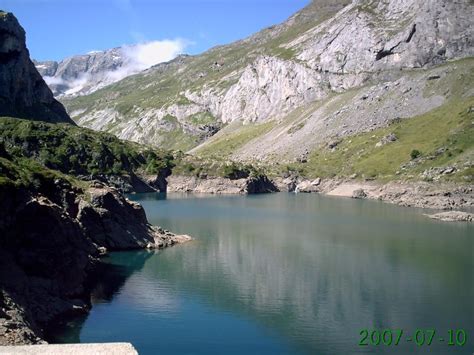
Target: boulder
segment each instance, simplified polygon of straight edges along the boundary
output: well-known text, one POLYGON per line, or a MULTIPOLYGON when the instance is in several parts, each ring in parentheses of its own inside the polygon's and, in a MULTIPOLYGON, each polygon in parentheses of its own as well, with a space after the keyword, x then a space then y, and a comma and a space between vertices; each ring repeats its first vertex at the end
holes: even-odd
POLYGON ((397 136, 393 133, 391 133, 388 135, 383 137, 376 145, 376 147, 381 147, 389 143, 394 142, 398 140, 397 136))
POLYGON ((354 190, 352 194, 352 198, 359 199, 363 199, 367 198, 367 195, 364 190, 360 188, 361 189, 358 189, 354 190))

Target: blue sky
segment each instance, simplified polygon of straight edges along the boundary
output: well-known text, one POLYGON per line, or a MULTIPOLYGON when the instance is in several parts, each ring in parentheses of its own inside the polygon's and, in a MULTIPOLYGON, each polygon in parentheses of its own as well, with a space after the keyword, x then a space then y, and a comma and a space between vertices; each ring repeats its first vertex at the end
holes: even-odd
POLYGON ((197 54, 215 45, 228 43, 245 37, 265 27, 279 23, 306 5, 310 0, 122 0, 0 0, 0 9, 13 12, 27 32, 27 43, 32 58, 40 60, 52 59, 57 60, 76 54, 86 53, 93 50, 100 50, 140 42, 163 40, 180 40, 184 53, 197 54))

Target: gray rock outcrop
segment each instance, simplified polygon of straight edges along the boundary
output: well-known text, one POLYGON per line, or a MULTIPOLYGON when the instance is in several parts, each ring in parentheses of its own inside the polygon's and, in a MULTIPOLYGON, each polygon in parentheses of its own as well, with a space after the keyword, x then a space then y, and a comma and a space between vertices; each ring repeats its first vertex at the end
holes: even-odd
POLYGON ((172 234, 166 233, 162 230, 149 224, 143 209, 138 203, 128 200, 119 193, 115 189, 96 183, 94 187, 89 188, 86 192, 88 197, 80 201, 78 205, 78 212, 76 218, 86 236, 96 244, 110 250, 119 250, 143 248, 159 248, 173 245, 176 242, 172 234))
POLYGON ((69 117, 61 103, 55 100, 52 93, 31 61, 29 55, 25 42, 25 32, 16 19, 13 14, 0 11, 0 116, 8 116, 26 118, 34 120, 41 120, 49 122, 61 122, 75 124, 69 117))
POLYGON ((359 199, 363 199, 367 198, 367 196, 366 192, 362 189, 358 189, 354 191, 352 195, 352 198, 359 199))
POLYGON ((212 177, 202 178, 194 176, 188 176, 172 175, 168 177, 168 192, 188 192, 199 193, 222 194, 253 194, 275 192, 279 191, 276 185, 266 176, 250 176, 246 178, 241 178, 233 179, 221 177, 212 177))
POLYGON ((330 20, 315 27, 289 44, 288 47, 300 49, 299 59, 304 61, 313 68, 323 72, 338 74, 360 74, 366 72, 372 73, 383 70, 406 68, 417 68, 435 65, 451 59, 474 55, 474 31, 472 25, 472 4, 469 0, 451 1, 438 0, 426 1, 411 0, 397 1, 355 0, 330 20))
POLYGON ((426 215, 429 217, 433 219, 439 220, 447 222, 473 222, 474 220, 474 214, 472 213, 457 211, 446 211, 448 212, 443 212, 435 214, 430 215, 426 215))

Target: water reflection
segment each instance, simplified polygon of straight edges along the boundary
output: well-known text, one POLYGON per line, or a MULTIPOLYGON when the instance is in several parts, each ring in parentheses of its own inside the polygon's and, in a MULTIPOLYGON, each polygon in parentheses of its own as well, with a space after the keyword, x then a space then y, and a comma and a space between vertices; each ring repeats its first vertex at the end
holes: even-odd
MULTIPOLYGON (((136 196, 144 206, 151 221, 179 233, 190 233, 198 238, 195 242, 163 251, 147 260, 140 272, 135 272, 121 289, 120 296, 112 299, 110 311, 117 311, 124 298, 137 319, 151 316, 155 325, 163 316, 177 322, 166 335, 181 341, 171 330, 194 331, 178 320, 190 316, 193 312, 211 318, 210 313, 236 316, 250 322, 246 327, 257 326, 258 339, 252 339, 257 350, 260 341, 271 341, 273 347, 262 347, 269 353, 345 354, 371 352, 424 353, 428 350, 403 341, 398 347, 358 348, 360 328, 402 328, 408 333, 420 328, 434 328, 446 334, 449 328, 463 328, 471 334, 474 329, 473 283, 474 255, 472 226, 465 224, 447 224, 429 220, 418 210, 397 207, 375 202, 350 200, 307 195, 280 194, 243 197, 199 197, 168 195, 168 199, 156 201, 151 194, 136 196), (263 333, 259 329, 266 329, 278 335, 263 333), (201 313, 200 306, 212 310, 201 313)), ((448 354, 450 350, 470 354, 473 349, 471 344, 461 349, 448 348, 446 344, 435 344, 430 347, 430 353, 448 354)), ((236 335, 231 333, 222 342, 221 351, 228 350, 236 335)), ((211 334, 195 341, 201 347, 213 342, 211 334)), ((207 348, 202 353, 220 352, 213 348, 207 348)), ((204 318, 200 324, 215 327, 204 318)), ((226 319, 233 324, 239 323, 234 319, 226 319)))
MULTIPOLYGON (((113 253, 113 257, 105 257, 95 266, 95 270, 93 274, 95 277, 88 281, 91 283, 87 286, 92 290, 91 297, 92 304, 95 306, 100 303, 104 303, 111 302, 127 281, 133 274, 140 271, 144 267, 146 260, 152 256, 154 252, 144 251, 134 251, 132 252, 121 252, 113 253)), ((78 343, 82 341, 80 335, 83 326, 88 317, 87 315, 80 315, 76 317, 59 320, 51 328, 46 330, 46 338, 49 342, 58 343, 78 343), (64 333, 68 335, 63 337, 64 333)))

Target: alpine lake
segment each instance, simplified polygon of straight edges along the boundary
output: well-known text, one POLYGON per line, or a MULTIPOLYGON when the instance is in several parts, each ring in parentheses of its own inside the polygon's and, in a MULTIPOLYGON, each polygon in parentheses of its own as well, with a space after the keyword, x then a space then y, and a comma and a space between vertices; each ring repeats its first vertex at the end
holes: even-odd
POLYGON ((357 200, 308 194, 275 193, 266 195, 222 196, 171 194, 138 194, 128 196, 143 205, 150 222, 179 234, 189 234, 195 239, 188 243, 157 251, 136 251, 112 253, 103 259, 93 293, 93 308, 89 314, 68 321, 52 330, 49 340, 56 343, 131 342, 141 354, 427 354, 473 354, 474 347, 474 227, 467 223, 450 223, 435 221, 424 216, 425 210, 395 206, 376 201, 357 200))

